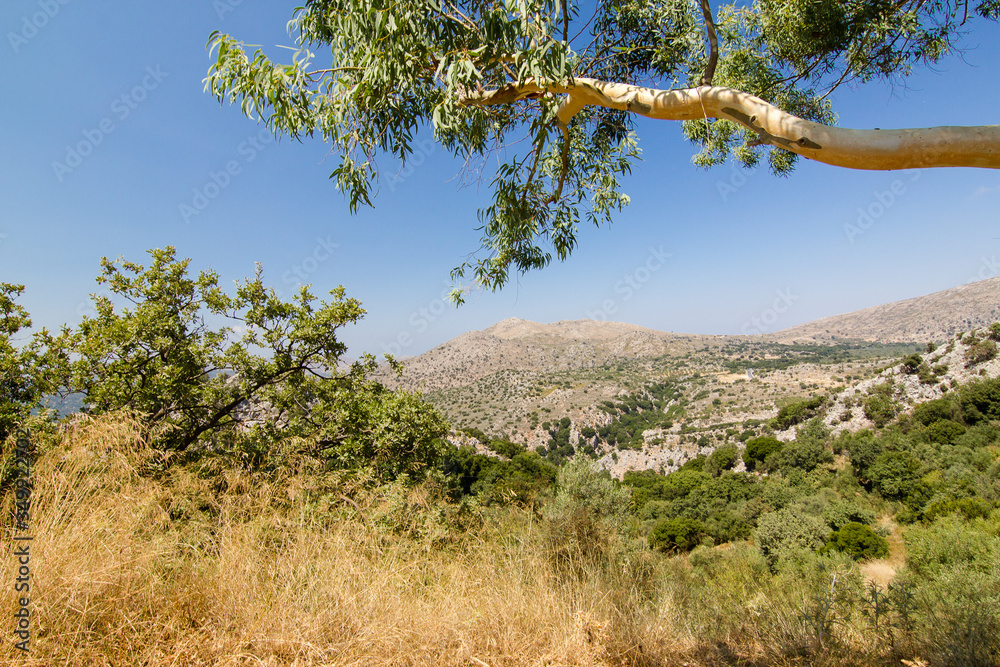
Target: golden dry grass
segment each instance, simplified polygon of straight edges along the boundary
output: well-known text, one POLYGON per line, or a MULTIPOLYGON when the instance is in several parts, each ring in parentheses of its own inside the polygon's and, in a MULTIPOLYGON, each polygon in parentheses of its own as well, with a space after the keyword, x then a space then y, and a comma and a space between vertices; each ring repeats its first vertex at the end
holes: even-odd
MULTIPOLYGON (((290 467, 264 475, 207 463, 199 466, 165 466, 161 454, 146 447, 141 426, 125 417, 80 422, 44 447, 33 471, 31 649, 26 657, 7 640, 0 649, 0 663, 32 665, 254 665, 555 666, 749 664, 798 663, 794 647, 802 644, 801 589, 761 571, 760 557, 747 545, 709 551, 709 561, 694 569, 686 558, 664 559, 638 548, 598 556, 573 575, 554 563, 542 523, 528 510, 468 511, 439 502, 432 487, 387 486, 365 491, 348 479, 290 467)), ((0 560, 0 612, 9 624, 19 604, 12 585, 18 565, 10 547, 0 560)), ((12 545, 10 515, 4 515, 4 545, 12 545)))
MULTIPOLYGON (((370 496, 364 522, 351 506, 310 496, 309 483, 292 473, 265 478, 234 470, 203 476, 179 469, 154 476, 158 454, 144 446, 140 427, 127 419, 80 423, 37 461, 33 474, 31 627, 31 650, 27 659, 9 642, 4 642, 0 660, 31 665, 601 665, 612 659, 608 622, 616 615, 606 591, 558 579, 531 538, 528 513, 508 515, 509 526, 495 526, 443 541, 432 536, 395 536, 380 519, 427 504, 419 489, 402 498, 370 496)), ((0 609, 11 620, 18 604, 12 586, 0 587, 0 609)), ((0 581, 13 582, 18 564, 9 550, 0 561, 0 581)), ((9 517, 3 532, 11 537, 9 517)))

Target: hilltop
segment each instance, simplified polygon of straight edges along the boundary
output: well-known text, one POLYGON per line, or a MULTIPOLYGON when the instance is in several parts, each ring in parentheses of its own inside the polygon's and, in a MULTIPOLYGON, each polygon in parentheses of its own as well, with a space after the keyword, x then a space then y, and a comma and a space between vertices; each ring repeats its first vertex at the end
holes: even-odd
POLYGON ((607 406, 629 396, 641 395, 651 383, 670 382, 678 394, 673 428, 647 431, 643 443, 615 453, 598 443, 594 455, 604 454, 603 465, 619 473, 629 468, 675 468, 692 457, 707 453, 749 427, 756 428, 774 418, 783 406, 838 393, 847 404, 831 403, 828 420, 835 429, 871 425, 856 407, 871 387, 887 381, 886 369, 934 344, 952 340, 947 360, 937 353, 933 366, 949 368, 935 385, 921 384, 918 391, 896 397, 905 404, 938 396, 950 380, 964 380, 966 374, 952 357, 964 354, 966 348, 950 332, 985 326, 1000 319, 999 277, 924 296, 826 318, 767 335, 723 336, 670 333, 625 323, 582 320, 541 323, 511 317, 481 331, 468 332, 406 362, 401 379, 386 373, 381 378, 388 384, 419 392, 448 418, 455 429, 470 429, 535 448, 550 446, 558 424, 569 420, 567 440, 577 446, 585 430, 606 428, 613 421, 607 406))

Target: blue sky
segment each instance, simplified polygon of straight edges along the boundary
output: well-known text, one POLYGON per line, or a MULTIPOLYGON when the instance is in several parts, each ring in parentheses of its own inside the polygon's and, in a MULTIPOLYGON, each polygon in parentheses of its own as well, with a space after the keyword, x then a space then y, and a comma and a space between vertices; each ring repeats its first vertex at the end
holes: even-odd
MULTIPOLYGON (((431 144, 403 173, 391 159, 382 160, 383 184, 374 209, 350 215, 346 201, 327 178, 335 165, 322 142, 276 141, 235 107, 221 106, 203 90, 209 33, 218 29, 267 48, 292 42, 284 30, 296 4, 244 0, 88 3, 77 0, 9 0, 0 7, 0 90, 4 121, 0 129, 0 280, 27 285, 21 302, 42 327, 77 322, 88 309, 102 255, 144 261, 146 249, 174 245, 195 269, 212 268, 227 282, 250 275, 261 261, 267 281, 287 295, 303 280, 319 295, 340 284, 368 310, 365 320, 342 333, 351 353, 418 354, 465 331, 484 328, 508 316, 547 322, 588 317, 624 321, 667 331, 720 334, 772 331, 822 317, 948 288, 1000 274, 1000 173, 992 170, 944 169, 915 172, 860 172, 804 163, 787 179, 723 167, 708 172, 693 167, 678 124, 643 120, 638 127, 644 159, 625 186, 633 201, 610 228, 582 228, 580 246, 568 262, 519 278, 500 293, 476 293, 461 310, 443 302, 450 270, 478 248, 476 210, 489 201, 488 185, 458 188, 460 165, 431 144)), ((1000 123, 1000 29, 991 24, 968 36, 966 54, 910 79, 906 89, 878 85, 837 92, 834 103, 843 127, 911 127, 1000 123)))

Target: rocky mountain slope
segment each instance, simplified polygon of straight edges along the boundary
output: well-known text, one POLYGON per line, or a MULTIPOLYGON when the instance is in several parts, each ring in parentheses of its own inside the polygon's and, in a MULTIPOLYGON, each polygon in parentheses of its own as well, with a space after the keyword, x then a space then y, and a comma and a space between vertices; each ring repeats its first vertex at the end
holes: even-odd
POLYGON ((1000 319, 1000 277, 995 277, 927 295, 825 318, 770 334, 766 338, 777 342, 826 341, 848 339, 878 341, 943 341, 962 331, 985 327, 1000 319))
MULTIPOLYGON (((1000 319, 1000 278, 996 278, 918 298, 825 319, 766 336, 705 336, 660 332, 629 324, 583 320, 545 324, 510 318, 484 330, 466 333, 406 362, 402 379, 385 372, 383 382, 420 392, 445 414, 456 430, 470 428, 558 456, 552 446, 560 423, 568 421, 569 444, 594 450, 604 466, 618 476, 628 469, 675 469, 694 456, 707 453, 741 435, 764 432, 782 406, 824 396, 823 418, 833 431, 872 427, 865 405, 873 394, 885 393, 898 411, 942 394, 952 382, 963 382, 981 373, 991 376, 1000 374, 1000 360, 968 365, 965 355, 976 339, 946 334, 953 329, 983 328, 1000 319), (677 397, 670 402, 671 425, 651 428, 626 447, 610 445, 589 433, 612 424, 608 406, 629 396, 641 396, 651 384, 664 382, 676 388, 677 397), (948 345, 913 362, 931 341, 947 341, 948 345), (910 356, 911 366, 903 369, 900 359, 910 356)), ((794 428, 778 433, 781 439, 795 438, 794 428)))

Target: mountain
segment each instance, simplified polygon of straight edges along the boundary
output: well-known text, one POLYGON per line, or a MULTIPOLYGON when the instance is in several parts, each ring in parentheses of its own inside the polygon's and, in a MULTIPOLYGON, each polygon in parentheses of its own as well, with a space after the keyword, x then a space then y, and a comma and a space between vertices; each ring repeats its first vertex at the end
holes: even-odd
MULTIPOLYGON (((599 367, 615 361, 683 354, 710 341, 713 337, 677 334, 661 332, 630 324, 589 320, 563 321, 547 324, 510 317, 484 330, 465 333, 423 354, 404 360, 405 371, 401 385, 409 389, 431 392, 463 386, 472 381, 502 370, 549 372, 599 367)), ((388 384, 397 384, 391 377, 383 376, 388 384)))
POLYGON ((814 341, 821 342, 846 339, 878 341, 912 341, 941 342, 962 331, 986 327, 993 322, 1000 321, 1000 277, 994 277, 928 295, 868 308, 850 313, 820 319, 768 335, 768 339, 780 342, 814 341))
MULTIPOLYGON (((651 430, 627 447, 603 452, 614 459, 613 469, 656 467, 669 468, 753 428, 758 431, 785 405, 843 392, 852 396, 886 380, 885 369, 898 365, 900 357, 924 351, 928 343, 955 339, 949 332, 983 328, 1000 319, 1000 277, 929 295, 827 318, 768 335, 720 336, 668 333, 624 323, 583 320, 540 323, 510 318, 481 331, 465 333, 421 355, 405 360, 401 379, 384 369, 380 378, 388 385, 422 393, 458 429, 473 429, 493 437, 501 436, 530 447, 551 447, 554 432, 568 423, 570 444, 580 445, 583 431, 610 426, 614 403, 641 397, 652 386, 670 384, 672 429, 651 430)), ((951 368, 920 391, 947 386, 961 366, 957 361, 935 360, 935 367, 951 368)), ((847 427, 864 420, 845 406, 838 407, 837 417, 847 427)))
POLYGON ((663 357, 682 357, 696 350, 708 351, 740 341, 785 344, 816 343, 826 345, 848 341, 868 341, 878 343, 913 343, 941 342, 961 331, 985 327, 1000 319, 1000 276, 928 295, 825 318, 770 334, 751 336, 716 336, 669 333, 624 323, 589 320, 563 321, 547 324, 512 318, 504 320, 484 330, 463 334, 427 352, 404 361, 406 371, 401 383, 384 374, 387 384, 424 392, 434 392, 463 386, 499 371, 553 372, 603 367, 611 364, 663 357))

